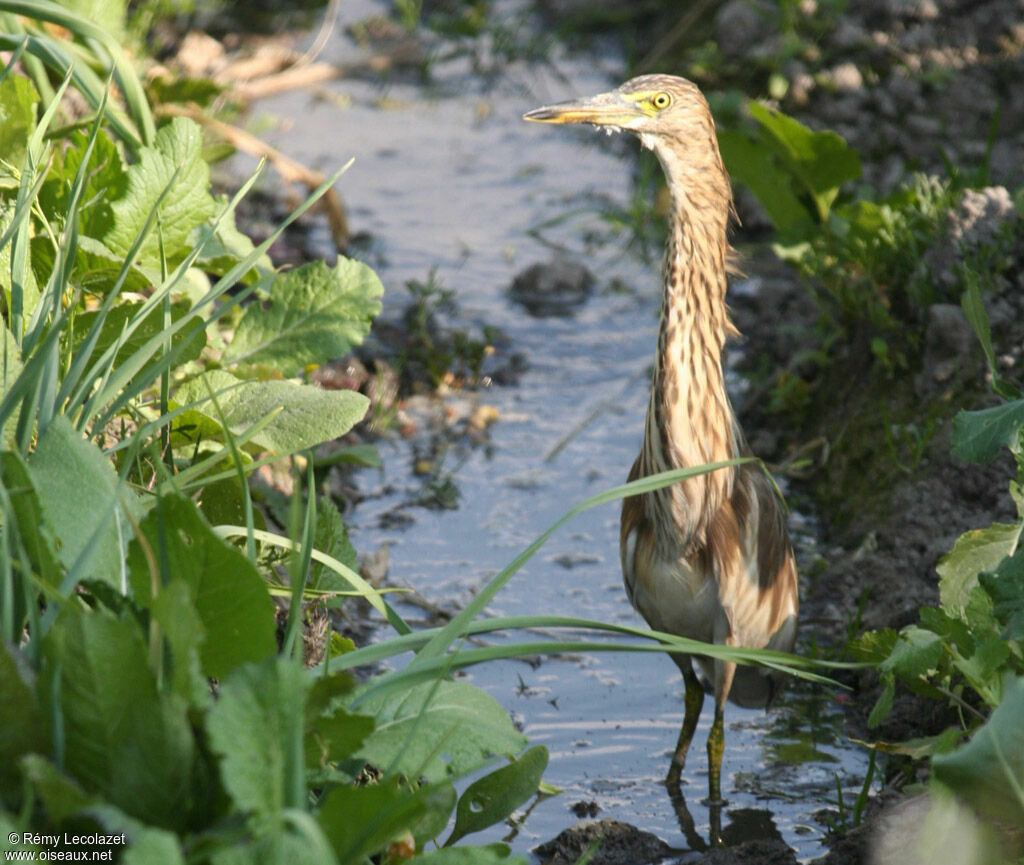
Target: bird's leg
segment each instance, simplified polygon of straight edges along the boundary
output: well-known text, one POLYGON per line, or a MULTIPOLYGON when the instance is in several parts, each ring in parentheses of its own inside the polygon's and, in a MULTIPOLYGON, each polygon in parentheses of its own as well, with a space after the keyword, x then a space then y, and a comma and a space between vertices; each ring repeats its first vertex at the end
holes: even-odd
POLYGON ((687 665, 682 668, 685 687, 685 714, 675 751, 672 758, 666 782, 671 792, 679 788, 681 772, 684 767, 689 747, 698 723, 704 699, 704 688, 687 660, 687 665))
POLYGON ((716 703, 714 720, 708 736, 707 745, 709 780, 709 793, 708 804, 712 806, 718 806, 722 804, 720 775, 724 749, 724 730, 723 717, 724 713, 722 704, 716 703))
MULTIPOLYGON (((724 750, 724 706, 731 688, 736 664, 728 662, 717 662, 716 668, 715 709, 714 719, 707 740, 708 769, 709 773, 709 791, 708 804, 712 806, 721 806, 724 802, 721 793, 721 769, 724 750)), ((726 644, 731 645, 733 640, 727 639, 726 644)))

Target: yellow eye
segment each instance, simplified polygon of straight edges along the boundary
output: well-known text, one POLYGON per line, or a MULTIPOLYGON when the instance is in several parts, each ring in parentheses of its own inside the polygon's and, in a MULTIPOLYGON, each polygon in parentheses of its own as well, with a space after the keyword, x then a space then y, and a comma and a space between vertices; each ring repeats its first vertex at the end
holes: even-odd
POLYGON ((663 110, 671 104, 672 99, 669 93, 665 92, 659 92, 650 100, 653 107, 659 110, 663 110))

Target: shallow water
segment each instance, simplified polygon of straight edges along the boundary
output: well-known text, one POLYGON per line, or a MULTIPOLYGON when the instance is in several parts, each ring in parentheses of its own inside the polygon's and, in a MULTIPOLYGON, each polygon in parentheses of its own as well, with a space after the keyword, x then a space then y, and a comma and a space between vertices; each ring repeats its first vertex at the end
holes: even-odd
MULTIPOLYGON (((339 184, 353 229, 373 235, 369 259, 388 288, 387 309, 407 300, 402 284, 434 271, 441 286, 454 290, 463 318, 499 326, 530 365, 517 386, 489 388, 479 398, 500 412, 487 447, 455 449, 447 458, 459 491, 458 510, 402 509, 413 521, 396 529, 388 516, 422 489, 409 443, 381 444, 384 469, 357 478, 366 498, 349 518, 353 543, 366 553, 390 541, 390 578, 410 585, 443 608, 457 607, 570 506, 624 480, 640 445, 659 294, 658 251, 648 261, 631 250, 629 232, 616 232, 602 213, 609 205, 627 207, 631 194, 629 147, 589 131, 523 124, 520 114, 541 104, 610 88, 621 64, 618 57, 571 56, 555 45, 543 65, 523 60, 506 63, 499 76, 481 78, 465 55, 432 62, 430 84, 349 79, 327 87, 342 100, 295 92, 262 101, 256 109, 286 124, 265 136, 289 155, 330 172, 354 156, 356 160, 339 184), (552 247, 566 248, 599 278, 594 296, 572 317, 534 319, 504 294, 516 273, 552 255, 552 247)), ((682 681, 670 659, 653 654, 589 653, 539 662, 502 662, 471 669, 468 676, 506 706, 533 741, 547 745, 552 758, 544 779, 565 791, 532 807, 510 843, 524 853, 577 821, 570 804, 595 801, 601 813, 654 833, 679 850, 696 849, 661 783, 682 717, 682 681)), ((729 802, 722 819, 726 840, 779 834, 805 861, 821 854, 824 829, 812 815, 835 801, 837 776, 849 805, 864 775, 864 757, 844 742, 829 692, 792 688, 771 714, 728 707, 723 785, 729 802)), ((516 575, 487 611, 497 615, 555 613, 640 625, 623 592, 618 561, 618 506, 590 510, 563 529, 516 575)), ((684 791, 698 836, 708 837, 704 740, 710 720, 709 698, 684 778, 684 791)), ((343 27, 387 8, 369 0, 349 0, 323 59, 345 64, 363 56, 343 27)), ((796 540, 812 543, 813 531, 794 515, 796 540)), ((497 7, 510 21, 519 6, 507 2, 497 7)), ((480 41, 477 61, 490 62, 486 45, 480 41)), ((487 840, 507 835, 509 827, 496 827, 487 840)), ((322 254, 332 256, 325 230, 322 254)))

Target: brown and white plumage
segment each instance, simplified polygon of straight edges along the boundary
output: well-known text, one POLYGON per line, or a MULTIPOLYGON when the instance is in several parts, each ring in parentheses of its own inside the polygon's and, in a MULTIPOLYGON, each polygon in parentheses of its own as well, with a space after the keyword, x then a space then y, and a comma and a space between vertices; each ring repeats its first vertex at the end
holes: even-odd
MULTIPOLYGON (((590 99, 544 107, 528 113, 525 119, 556 123, 590 123, 607 129, 631 131, 657 155, 667 177, 672 203, 663 272, 664 286, 656 363, 642 449, 630 473, 630 480, 664 471, 733 459, 749 453, 725 389, 722 354, 726 338, 734 333, 725 302, 731 191, 707 103, 694 83, 669 75, 645 75, 631 80, 614 91, 590 99)), ((718 644, 789 651, 795 642, 798 601, 796 569, 781 504, 771 483, 756 464, 746 464, 706 473, 660 490, 623 500, 621 527, 622 574, 631 602, 654 629, 718 644)), ((723 707, 727 699, 746 707, 766 707, 774 693, 775 675, 764 669, 697 657, 702 670, 714 687, 716 711, 708 741, 710 801, 721 802, 720 775, 723 740, 723 707)), ((669 773, 669 782, 677 785, 703 701, 703 691, 688 656, 675 656, 686 685, 686 714, 669 773)))

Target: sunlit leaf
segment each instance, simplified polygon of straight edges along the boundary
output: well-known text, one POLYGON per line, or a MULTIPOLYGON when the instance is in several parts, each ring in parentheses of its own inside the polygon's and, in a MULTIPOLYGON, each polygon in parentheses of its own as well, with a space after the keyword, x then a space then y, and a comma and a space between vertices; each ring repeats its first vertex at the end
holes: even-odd
POLYGON ((936 569, 940 577, 939 588, 942 607, 949 613, 962 617, 973 589, 978 583, 978 574, 983 571, 993 571, 1005 557, 1014 553, 1019 542, 1024 523, 1011 524, 995 523, 986 528, 969 531, 959 537, 952 550, 940 559, 936 569))
POLYGON ((467 682, 443 681, 417 684, 397 693, 373 694, 354 703, 355 711, 375 717, 376 727, 358 752, 358 758, 396 774, 426 778, 431 781, 441 780, 450 773, 461 774, 476 768, 490 755, 516 755, 526 743, 525 737, 514 728, 505 710, 492 697, 467 682))
POLYGON ((197 124, 185 118, 175 118, 158 131, 153 146, 142 148, 139 161, 128 168, 126 194, 112 202, 112 222, 107 230, 99 239, 114 252, 125 255, 170 183, 170 188, 160 204, 158 215, 158 227, 147 237, 140 251, 143 262, 160 263, 161 244, 168 258, 174 259, 185 251, 190 232, 215 214, 216 205, 209 191, 209 168, 202 156, 202 132, 197 124))
POLYGON ((371 321, 381 308, 378 298, 384 292, 380 280, 367 265, 340 256, 333 270, 321 261, 312 262, 278 275, 271 285, 269 298, 264 302, 248 305, 225 357, 225 363, 255 365, 278 369, 285 377, 297 375, 307 364, 327 362, 343 356, 362 341, 369 330, 371 321))
POLYGON ((215 394, 224 419, 234 435, 240 435, 271 414, 272 419, 249 440, 248 446, 284 455, 295 453, 341 436, 364 417, 370 401, 361 394, 349 390, 330 391, 291 381, 244 381, 223 370, 213 370, 185 385, 174 394, 174 408, 202 400, 207 400, 201 408, 185 412, 175 428, 180 436, 189 435, 223 441, 218 415, 209 395, 208 385, 215 394))
POLYGON ((49 425, 29 459, 29 470, 45 519, 59 540, 58 555, 64 566, 69 568, 77 563, 80 576, 97 578, 120 586, 122 571, 122 545, 130 535, 130 525, 122 510, 123 503, 134 508, 134 495, 121 486, 111 464, 97 445, 83 437, 64 416, 56 416, 49 425))

